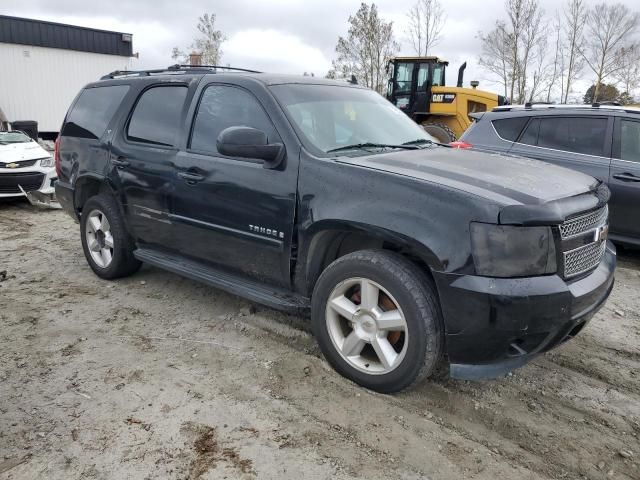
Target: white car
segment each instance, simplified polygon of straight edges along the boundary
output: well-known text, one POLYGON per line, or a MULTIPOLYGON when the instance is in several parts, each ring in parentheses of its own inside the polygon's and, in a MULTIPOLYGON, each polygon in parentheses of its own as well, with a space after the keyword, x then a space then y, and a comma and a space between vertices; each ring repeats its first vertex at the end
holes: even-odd
POLYGON ((36 142, 23 132, 14 130, 15 131, 0 131, 0 198, 27 196, 32 202, 32 194, 38 197, 53 198, 54 194, 54 188, 53 184, 57 177, 52 156, 36 142))

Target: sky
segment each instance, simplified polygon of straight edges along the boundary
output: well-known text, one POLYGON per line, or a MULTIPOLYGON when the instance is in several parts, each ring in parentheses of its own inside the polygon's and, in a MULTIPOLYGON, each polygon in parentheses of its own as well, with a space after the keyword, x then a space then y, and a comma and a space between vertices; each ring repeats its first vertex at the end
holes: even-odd
MULTIPOLYGON (((176 46, 186 51, 197 34, 196 28, 198 17, 205 13, 216 13, 218 28, 225 33, 227 40, 223 45, 222 64, 271 72, 301 74, 308 71, 323 77, 331 66, 338 37, 347 33, 349 15, 356 12, 360 4, 359 0, 220 0, 215 2, 203 0, 23 0, 19 2, 0 2, 0 14, 40 19, 133 34, 133 48, 141 57, 133 62, 133 68, 157 68, 171 65, 171 49, 176 46)), ((467 60, 468 66, 465 75, 465 86, 471 80, 479 80, 481 88, 499 90, 491 75, 479 66, 480 46, 477 33, 491 30, 497 19, 504 18, 504 0, 441 0, 447 19, 441 40, 432 52, 451 61, 447 84, 455 84, 458 65, 467 60)), ((393 21, 396 39, 401 43, 401 54, 414 54, 407 33, 407 12, 416 0, 380 0, 375 2, 383 18, 393 21)), ((551 19, 562 2, 552 0, 540 0, 541 4, 551 19)), ((638 9, 637 0, 620 0, 632 9, 638 9)))

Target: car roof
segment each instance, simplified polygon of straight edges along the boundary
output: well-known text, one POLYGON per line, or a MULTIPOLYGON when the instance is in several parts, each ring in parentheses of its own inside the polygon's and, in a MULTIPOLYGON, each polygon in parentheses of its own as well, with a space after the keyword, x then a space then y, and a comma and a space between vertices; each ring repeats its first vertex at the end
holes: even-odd
POLYGON ((120 83, 128 81, 148 81, 152 79, 163 80, 172 79, 189 81, 194 78, 208 77, 223 78, 231 81, 241 78, 251 78, 267 86, 285 84, 334 85, 334 86, 366 88, 344 80, 337 80, 305 75, 299 75, 268 73, 234 67, 174 65, 163 69, 128 71, 115 71, 104 76, 98 81, 90 83, 88 87, 98 86, 110 81, 116 81, 120 83))

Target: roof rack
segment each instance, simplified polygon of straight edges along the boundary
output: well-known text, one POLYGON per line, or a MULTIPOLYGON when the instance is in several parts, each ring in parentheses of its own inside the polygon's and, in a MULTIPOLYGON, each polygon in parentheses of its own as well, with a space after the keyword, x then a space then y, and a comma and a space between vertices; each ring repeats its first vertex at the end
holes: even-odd
POLYGON ((259 71, 247 69, 228 66, 210 65, 191 65, 175 64, 163 69, 135 70, 130 71, 126 70, 117 70, 101 77, 101 80, 103 80, 126 77, 139 77, 166 74, 206 73, 217 73, 218 70, 251 73, 263 73, 259 71))

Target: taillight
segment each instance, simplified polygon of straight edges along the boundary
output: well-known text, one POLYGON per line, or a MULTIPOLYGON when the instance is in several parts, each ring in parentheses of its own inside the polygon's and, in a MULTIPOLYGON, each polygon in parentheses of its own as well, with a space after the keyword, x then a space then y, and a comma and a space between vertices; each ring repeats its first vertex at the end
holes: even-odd
POLYGON ((456 141, 449 143, 449 146, 453 148, 464 149, 468 149, 472 148, 472 145, 466 142, 462 141, 456 141))
POLYGON ((60 136, 58 136, 55 141, 54 146, 54 158, 55 168, 57 175, 57 176, 60 180, 62 176, 59 146, 60 142, 60 136))

